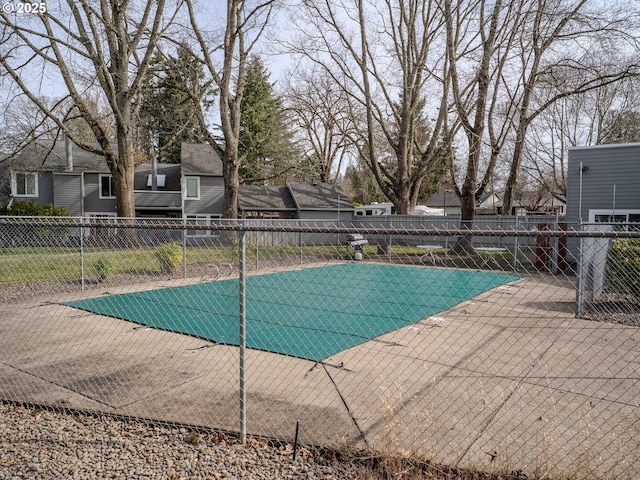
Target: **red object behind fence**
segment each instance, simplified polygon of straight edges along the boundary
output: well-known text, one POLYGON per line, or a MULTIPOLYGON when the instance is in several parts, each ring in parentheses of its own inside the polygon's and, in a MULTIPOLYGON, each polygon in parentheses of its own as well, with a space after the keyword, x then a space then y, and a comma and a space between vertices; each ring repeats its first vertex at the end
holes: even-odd
MULTIPOLYGON (((550 272, 551 256, 550 237, 540 235, 536 237, 536 254, 535 267, 538 272, 550 272)), ((538 231, 549 231, 550 228, 549 224, 543 223, 537 225, 538 231)))
MULTIPOLYGON (((553 261, 553 247, 551 237, 539 235, 536 239, 536 254, 535 267, 538 272, 549 272, 553 270, 554 274, 566 272, 568 268, 567 255, 567 236, 558 237, 556 265, 553 261)), ((550 224, 537 224, 538 231, 551 231, 550 224)), ((567 231, 567 223, 560 223, 557 228, 561 231, 567 231)))

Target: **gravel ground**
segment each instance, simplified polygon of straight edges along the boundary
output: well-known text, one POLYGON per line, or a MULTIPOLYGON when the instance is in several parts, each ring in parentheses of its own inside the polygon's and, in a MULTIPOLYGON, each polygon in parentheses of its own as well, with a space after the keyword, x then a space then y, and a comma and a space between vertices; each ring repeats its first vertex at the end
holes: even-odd
POLYGON ((325 480, 356 478, 355 472, 305 448, 298 448, 295 461, 292 457, 292 445, 275 447, 264 441, 252 439, 243 447, 236 439, 220 434, 198 434, 183 428, 151 425, 107 417, 84 416, 9 404, 0 404, 0 479, 101 479, 321 479, 325 480))

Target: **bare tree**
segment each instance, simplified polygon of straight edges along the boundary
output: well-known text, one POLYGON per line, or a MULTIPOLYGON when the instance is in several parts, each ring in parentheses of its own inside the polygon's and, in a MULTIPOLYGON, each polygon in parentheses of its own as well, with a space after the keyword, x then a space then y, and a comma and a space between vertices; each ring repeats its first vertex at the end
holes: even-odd
POLYGON ((631 77, 625 80, 598 90, 598 97, 605 100, 597 103, 600 121, 597 139, 598 144, 640 142, 640 77, 631 77))
MULTIPOLYGON (((528 129, 526 143, 523 153, 521 172, 525 180, 515 185, 524 183, 538 185, 554 199, 566 203, 566 182, 567 152, 570 147, 607 143, 614 133, 610 128, 616 126, 609 123, 609 119, 617 119, 620 112, 632 112, 638 107, 638 79, 630 78, 626 80, 614 83, 577 95, 571 95, 560 99, 535 118, 528 129)), ((634 127, 627 124, 625 128, 634 127)))
MULTIPOLYGON (((476 210, 477 201, 492 182, 498 158, 507 138, 513 112, 508 102, 502 100, 507 92, 505 80, 508 61, 517 42, 518 27, 521 22, 523 1, 495 2, 456 0, 443 0, 443 13, 446 23, 446 47, 450 73, 451 95, 455 109, 447 131, 448 142, 450 146, 456 145, 459 133, 465 139, 457 149, 466 157, 460 164, 450 163, 449 167, 454 188, 461 201, 461 228, 471 229, 476 210)), ((471 236, 467 235, 460 238, 455 247, 460 252, 472 251, 471 236)))
POLYGON ((587 0, 537 0, 531 4, 521 35, 521 51, 518 57, 520 64, 516 69, 521 73, 517 89, 510 98, 518 115, 514 118, 515 141, 503 201, 503 210, 510 213, 526 144, 527 132, 534 119, 558 101, 568 96, 577 95, 618 82, 638 73, 637 57, 633 55, 631 59, 624 59, 616 53, 628 47, 638 50, 628 20, 632 13, 629 9, 633 7, 626 2, 608 2, 597 8, 587 0))
POLYGON ((47 3, 45 12, 34 15, 12 16, 4 12, 0 13, 0 25, 3 37, 0 41, 0 63, 21 92, 81 148, 104 157, 114 179, 118 216, 133 217, 135 213, 133 190, 134 180, 134 145, 132 121, 136 116, 141 86, 154 50, 163 30, 172 18, 172 13, 165 10, 165 0, 146 0, 137 2, 132 0, 69 0, 55 4, 47 3), (41 91, 44 87, 37 81, 45 75, 52 75, 60 79, 57 87, 64 91, 65 99, 51 108, 42 100, 41 91), (98 93, 109 107, 115 123, 117 150, 112 147, 108 123, 89 104, 90 92, 98 93), (97 142, 97 146, 86 142, 67 125, 69 116, 81 116, 87 124, 97 142))
POLYGON ((246 78, 247 61, 268 25, 277 0, 264 0, 251 3, 246 0, 226 0, 226 22, 222 41, 208 36, 205 29, 200 27, 201 17, 196 0, 186 0, 191 28, 195 37, 198 51, 194 53, 201 61, 218 89, 220 124, 224 145, 220 145, 201 107, 196 113, 207 141, 223 161, 224 195, 223 218, 236 218, 239 181, 239 164, 238 149, 240 126, 240 110, 246 78))
POLYGON ((381 190, 394 204, 398 213, 410 213, 415 205, 424 179, 441 159, 440 136, 445 121, 447 108, 446 99, 445 65, 441 51, 432 50, 444 28, 436 7, 436 0, 380 1, 355 0, 345 2, 321 1, 302 1, 303 16, 297 8, 298 37, 288 47, 332 80, 333 84, 349 102, 352 118, 358 120, 349 140, 357 147, 359 156, 367 162, 381 190), (429 112, 429 136, 423 143, 418 140, 419 119, 424 110, 429 112))
MULTIPOLYGON (((64 133, 52 118, 37 105, 24 95, 17 95, 4 105, 5 109, 3 117, 3 129, 0 133, 0 151, 6 154, 5 159, 9 159, 31 144, 39 140, 53 141, 62 140, 64 133)), ((66 130, 79 142, 91 142, 95 140, 92 132, 87 122, 74 105, 68 96, 61 101, 42 96, 41 101, 47 107, 48 111, 58 111, 66 113, 64 117, 66 130)), ((112 115, 95 101, 87 97, 85 101, 88 108, 95 116, 102 119, 108 132, 108 137, 115 142, 115 127, 112 115)))
MULTIPOLYGON (((4 111, 2 121, 3 128, 0 134, 0 150, 5 156, 0 162, 7 159, 20 151, 27 145, 39 139, 52 139, 56 137, 56 132, 58 128, 52 120, 40 111, 40 109, 24 96, 17 95, 4 105, 4 111)), ((51 102, 47 99, 41 99, 51 108, 51 102)))
POLYGON ((326 74, 306 71, 299 74, 294 80, 289 82, 285 93, 286 107, 292 119, 300 132, 301 143, 306 146, 307 156, 317 162, 317 174, 321 182, 332 182, 336 180, 345 165, 346 158, 353 152, 353 146, 350 142, 350 134, 353 128, 353 124, 348 103, 343 91, 337 88, 334 83, 326 74))

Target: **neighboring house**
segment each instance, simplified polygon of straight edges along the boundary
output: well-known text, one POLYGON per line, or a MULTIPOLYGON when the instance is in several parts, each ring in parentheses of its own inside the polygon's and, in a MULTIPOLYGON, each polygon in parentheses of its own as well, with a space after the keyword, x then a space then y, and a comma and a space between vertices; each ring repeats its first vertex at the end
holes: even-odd
MULTIPOLYGON (((56 207, 65 206, 71 215, 99 218, 116 217, 116 204, 113 178, 103 157, 85 151, 70 142, 37 142, 15 157, 6 159, 10 181, 10 199, 30 201, 41 204, 52 204, 56 207)), ((209 145, 182 144, 182 164, 141 164, 136 167, 134 183, 134 198, 137 217, 165 217, 184 218, 199 224, 206 224, 221 217, 224 193, 221 160, 209 145)))
POLYGON ((391 203, 380 203, 374 202, 374 203, 361 206, 355 207, 355 216, 369 216, 388 215, 395 214, 395 206, 391 203))
POLYGON ((288 185, 298 212, 298 218, 302 219, 319 220, 332 220, 339 219, 345 221, 353 221, 354 208, 350 199, 340 187, 334 184, 314 182, 303 183, 297 182, 291 182, 288 185))
MULTIPOLYGON (((433 194, 424 204, 430 208, 442 209, 445 215, 460 215, 461 211, 461 203, 459 198, 453 191, 433 194)), ((494 215, 499 213, 500 199, 492 192, 485 192, 477 202, 476 214, 480 215, 484 214, 489 215, 494 215)))
MULTIPOLYGON (((202 225, 211 223, 222 217, 224 197, 224 185, 222 163, 220 158, 209 144, 191 144, 183 143, 181 150, 181 179, 183 206, 182 213, 187 221, 202 225)), ((209 236, 212 232, 204 230, 190 232, 195 236, 209 236)))
POLYGON ((47 142, 36 142, 16 156, 4 160, 9 167, 10 187, 10 199, 30 201, 40 204, 52 204, 56 207, 66 207, 71 215, 86 215, 90 213, 109 215, 115 212, 115 199, 112 180, 103 158, 86 152, 71 144, 47 142))
POLYGON ((286 219, 295 219, 297 214, 297 209, 288 186, 262 186, 240 185, 238 195, 239 210, 242 218, 286 219))
POLYGON ((585 223, 619 223, 640 222, 640 143, 605 145, 569 148, 568 153, 566 220, 570 227, 578 228, 585 223))
POLYGON ((521 199, 515 199, 512 203, 511 212, 503 212, 503 203, 501 199, 497 204, 498 206, 498 214, 503 215, 513 215, 522 216, 526 215, 530 212, 530 208, 525 205, 521 199))
MULTIPOLYGON (((565 202, 555 198, 549 193, 537 194, 532 193, 520 199, 516 199, 513 203, 511 215, 565 215, 565 202)), ((498 202, 500 213, 502 213, 502 202, 498 202)))
POLYGON ((244 185, 239 188, 239 208, 242 218, 267 218, 290 219, 319 220, 335 220, 339 218, 344 221, 352 221, 354 213, 354 208, 348 196, 339 186, 333 184, 314 182, 292 182, 284 186, 254 186, 244 185))
MULTIPOLYGON (((41 204, 52 204, 56 207, 65 206, 71 215, 98 218, 116 217, 114 182, 103 157, 85 151, 70 142, 38 142, 15 157, 4 160, 9 167, 10 198, 31 201, 41 204)), ((220 218, 223 212, 224 188, 222 161, 208 144, 184 144, 181 149, 181 164, 146 163, 136 166, 134 188, 136 217, 164 217, 183 218, 193 224, 208 225, 220 218)), ((320 220, 352 220, 354 209, 348 196, 336 185, 311 182, 307 183, 291 183, 283 187, 241 186, 239 192, 239 209, 244 217, 285 218, 320 220)), ((191 230, 189 236, 208 236, 212 233, 207 230, 191 230)))

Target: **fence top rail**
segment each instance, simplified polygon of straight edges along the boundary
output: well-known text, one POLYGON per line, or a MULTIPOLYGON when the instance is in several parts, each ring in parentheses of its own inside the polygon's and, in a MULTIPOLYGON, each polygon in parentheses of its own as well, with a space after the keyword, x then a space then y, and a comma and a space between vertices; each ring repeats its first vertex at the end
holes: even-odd
POLYGON ((103 227, 108 228, 137 229, 194 230, 253 232, 320 233, 329 234, 400 235, 446 237, 474 236, 501 237, 592 238, 640 238, 640 231, 584 230, 569 229, 565 230, 538 230, 506 228, 442 228, 434 226, 414 225, 394 226, 390 224, 363 227, 336 220, 327 221, 291 220, 269 220, 217 219, 215 223, 205 224, 190 223, 182 219, 148 219, 111 217, 107 218, 83 217, 27 217, 5 216, 0 218, 0 226, 13 226, 87 228, 103 227))

